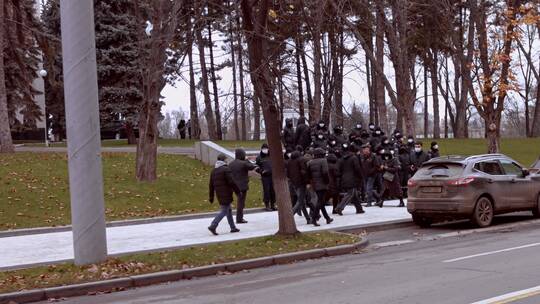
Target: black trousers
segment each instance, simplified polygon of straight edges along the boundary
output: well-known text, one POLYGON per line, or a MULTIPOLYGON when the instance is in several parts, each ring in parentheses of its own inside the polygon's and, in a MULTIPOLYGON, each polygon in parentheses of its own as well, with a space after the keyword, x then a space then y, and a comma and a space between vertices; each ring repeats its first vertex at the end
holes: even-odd
POLYGON ((276 198, 272 179, 272 176, 263 176, 262 178, 263 194, 263 201, 264 203, 267 208, 271 207, 275 207, 276 198))
POLYGON ((326 210, 325 205, 326 201, 325 200, 327 190, 318 190, 320 191, 316 191, 317 196, 318 200, 317 199, 317 204, 312 212, 312 218, 314 222, 321 211, 323 213, 322 214, 326 220, 329 220, 330 218, 326 210))
POLYGON ((243 220, 244 213, 245 203, 247 196, 247 190, 245 191, 241 191, 240 193, 237 197, 237 206, 236 221, 239 222, 243 220))

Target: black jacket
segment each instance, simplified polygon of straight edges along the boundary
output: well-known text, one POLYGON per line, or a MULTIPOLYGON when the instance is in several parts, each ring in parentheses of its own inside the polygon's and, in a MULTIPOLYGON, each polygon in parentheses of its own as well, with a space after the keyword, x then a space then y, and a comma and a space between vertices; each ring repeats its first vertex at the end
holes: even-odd
POLYGON ((283 130, 282 137, 282 142, 285 147, 288 148, 294 149, 296 145, 296 137, 295 133, 294 128, 285 127, 283 130))
POLYGON ((287 171, 287 176, 292 184, 296 187, 305 186, 307 183, 307 160, 303 157, 302 152, 296 151, 291 154, 291 159, 287 161, 286 167, 287 171))
POLYGON ((241 149, 238 149, 235 151, 236 155, 236 159, 229 164, 229 167, 231 171, 233 179, 240 191, 245 191, 249 190, 249 171, 255 170, 256 166, 248 160, 246 160, 246 155, 245 151, 241 149))
POLYGON ((212 203, 214 199, 214 193, 216 194, 220 205, 230 205, 233 201, 233 192, 237 193, 241 192, 233 179, 231 171, 227 164, 223 162, 221 165, 216 164, 216 168, 213 169, 211 173, 209 187, 209 199, 212 203))
POLYGON ((328 163, 328 171, 329 179, 328 190, 334 193, 339 191, 339 187, 338 183, 339 179, 339 175, 338 160, 336 156, 332 154, 331 154, 327 157, 328 163))
POLYGON ((411 165, 415 166, 413 167, 415 168, 411 171, 415 172, 426 162, 430 159, 429 154, 423 151, 422 151, 418 153, 414 151, 410 154, 411 161, 411 165))
POLYGON ((313 190, 317 191, 328 190, 329 179, 328 164, 326 158, 317 158, 308 162, 307 166, 309 170, 307 170, 311 186, 312 186, 313 190))
POLYGON ((305 149, 309 147, 311 143, 311 133, 310 129, 308 125, 299 121, 299 123, 297 126, 296 130, 295 139, 296 145, 300 145, 305 149))
POLYGON ((353 188, 357 188, 361 185, 363 178, 360 163, 358 157, 354 153, 350 152, 346 152, 344 156, 339 160, 338 165, 338 170, 339 182, 340 188, 344 190, 353 188))
POLYGON ((260 154, 256 159, 256 165, 258 166, 257 171, 261 176, 266 177, 270 177, 272 174, 272 165, 271 160, 269 154, 264 154, 260 153, 260 154))
POLYGON ((363 155, 361 157, 361 163, 362 171, 365 177, 374 177, 380 170, 381 163, 379 157, 372 153, 367 157, 363 155))

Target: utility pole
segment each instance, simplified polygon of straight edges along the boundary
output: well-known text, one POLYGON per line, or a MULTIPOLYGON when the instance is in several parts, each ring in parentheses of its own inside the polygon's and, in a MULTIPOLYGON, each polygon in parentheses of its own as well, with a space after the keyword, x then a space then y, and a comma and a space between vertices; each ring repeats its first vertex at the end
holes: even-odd
POLYGON ((96 263, 105 260, 107 256, 106 232, 103 187, 98 97, 97 73, 94 24, 93 0, 61 0, 60 4, 65 101, 68 154, 69 181, 71 204, 73 239, 75 264, 80 265, 96 263))

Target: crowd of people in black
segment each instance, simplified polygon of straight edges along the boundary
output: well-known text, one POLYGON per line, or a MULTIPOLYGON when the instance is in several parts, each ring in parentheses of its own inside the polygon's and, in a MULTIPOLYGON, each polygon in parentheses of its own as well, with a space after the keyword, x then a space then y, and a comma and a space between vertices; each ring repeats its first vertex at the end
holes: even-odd
MULTIPOLYGON (((318 222, 322 215, 329 225, 333 220, 324 207, 331 202, 333 214, 343 215, 343 211, 347 205, 353 204, 358 214, 364 213, 363 207, 377 206, 382 208, 386 199, 399 199, 401 208, 405 206, 403 200, 407 195, 407 182, 426 161, 439 155, 438 142, 432 142, 428 151, 424 150, 424 144, 411 136, 405 136, 397 129, 388 135, 379 127, 371 123, 365 128, 358 122, 347 135, 342 126, 334 126, 331 131, 323 120, 312 126, 308 125, 305 118, 300 117, 295 129, 292 119, 287 119, 282 134, 285 162, 294 213, 305 217, 308 224, 319 226, 318 222)), ((246 152, 241 149, 236 149, 236 159, 227 166, 225 156, 221 155, 211 176, 210 189, 210 199, 212 203, 215 191, 220 202, 221 211, 208 229, 215 235, 217 226, 223 217, 227 217, 232 232, 237 232, 231 208, 234 191, 238 198, 237 224, 248 223, 243 217, 243 213, 249 180, 248 173, 253 170, 261 175, 263 190, 263 201, 267 211, 276 211, 276 199, 272 178, 272 165, 267 144, 263 144, 254 164, 246 159, 246 152)))

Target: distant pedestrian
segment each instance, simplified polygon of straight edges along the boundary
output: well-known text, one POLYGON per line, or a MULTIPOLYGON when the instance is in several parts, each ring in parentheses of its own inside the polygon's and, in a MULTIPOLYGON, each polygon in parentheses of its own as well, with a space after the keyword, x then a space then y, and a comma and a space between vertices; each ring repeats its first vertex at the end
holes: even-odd
POLYGON ((291 151, 295 149, 296 145, 295 132, 294 128, 293 121, 290 117, 285 120, 285 126, 282 132, 282 140, 283 146, 287 149, 291 150, 291 151))
POLYGON ((226 162, 226 155, 220 154, 217 159, 215 166, 211 173, 209 188, 209 202, 214 203, 214 194, 216 194, 220 205, 220 211, 214 219, 208 229, 213 235, 218 235, 216 230, 221 220, 226 216, 232 233, 240 232, 240 230, 236 228, 233 217, 231 207, 233 200, 233 192, 240 196, 240 190, 233 179, 231 171, 226 162))
POLYGON ((328 214, 325 207, 326 192, 328 191, 329 178, 328 171, 328 164, 325 155, 325 150, 321 148, 316 148, 314 151, 314 159, 307 164, 308 168, 307 172, 310 181, 310 185, 317 195, 317 203, 311 214, 312 224, 315 226, 319 226, 317 219, 321 212, 326 220, 327 224, 330 224, 333 220, 328 214))
POLYGON ((305 151, 311 144, 311 140, 310 127, 306 124, 306 120, 304 117, 300 117, 298 120, 297 126, 295 134, 295 141, 296 145, 300 145, 305 151))
POLYGON ((188 134, 190 141, 192 138, 192 125, 191 120, 188 120, 187 125, 188 134))
POLYGON ((343 157, 339 160, 338 165, 339 182, 338 183, 340 191, 346 193, 338 205, 335 210, 338 215, 343 215, 343 211, 346 206, 351 203, 355 206, 357 214, 364 213, 361 203, 361 197, 360 186, 363 180, 361 167, 360 164, 359 159, 356 155, 356 149, 354 145, 344 145, 348 150, 344 152, 343 157))
POLYGON ((231 162, 229 166, 232 174, 233 179, 240 191, 237 197, 237 203, 236 224, 244 224, 248 222, 244 218, 244 213, 245 203, 247 195, 249 188, 249 172, 256 168, 255 164, 246 159, 246 152, 242 149, 236 149, 235 154, 235 160, 231 162))
POLYGON ((277 209, 275 206, 276 201, 276 197, 273 184, 272 175, 272 165, 269 153, 269 147, 266 143, 262 145, 261 150, 259 155, 256 159, 257 171, 261 176, 261 178, 263 189, 263 203, 264 201, 266 211, 276 211, 277 209))
POLYGON ((304 157, 300 151, 296 150, 297 151, 292 152, 291 157, 288 161, 286 165, 288 178, 293 190, 296 197, 296 202, 293 208, 293 213, 303 214, 308 224, 311 224, 311 218, 308 213, 306 208, 307 198, 307 161, 304 157))
POLYGON ((410 175, 411 160, 411 156, 408 149, 405 145, 400 145, 399 148, 398 160, 399 160, 401 166, 400 167, 399 174, 400 184, 403 192, 403 196, 406 197, 408 196, 407 185, 410 175))
POLYGON ((332 204, 333 208, 332 210, 332 214, 337 214, 336 209, 340 202, 340 194, 338 182, 339 182, 339 176, 338 159, 335 154, 329 154, 327 157, 328 165, 329 181, 328 190, 326 195, 325 202, 332 200, 332 204))
POLYGON ((374 201, 378 200, 378 196, 375 190, 375 186, 377 182, 378 175, 380 168, 380 162, 379 158, 375 154, 371 152, 371 147, 367 144, 362 147, 361 162, 362 170, 364 177, 364 188, 366 196, 367 202, 367 207, 371 206, 374 201))
POLYGON ((183 119, 181 119, 177 127, 179 132, 180 137, 182 140, 186 138, 186 121, 183 119))

